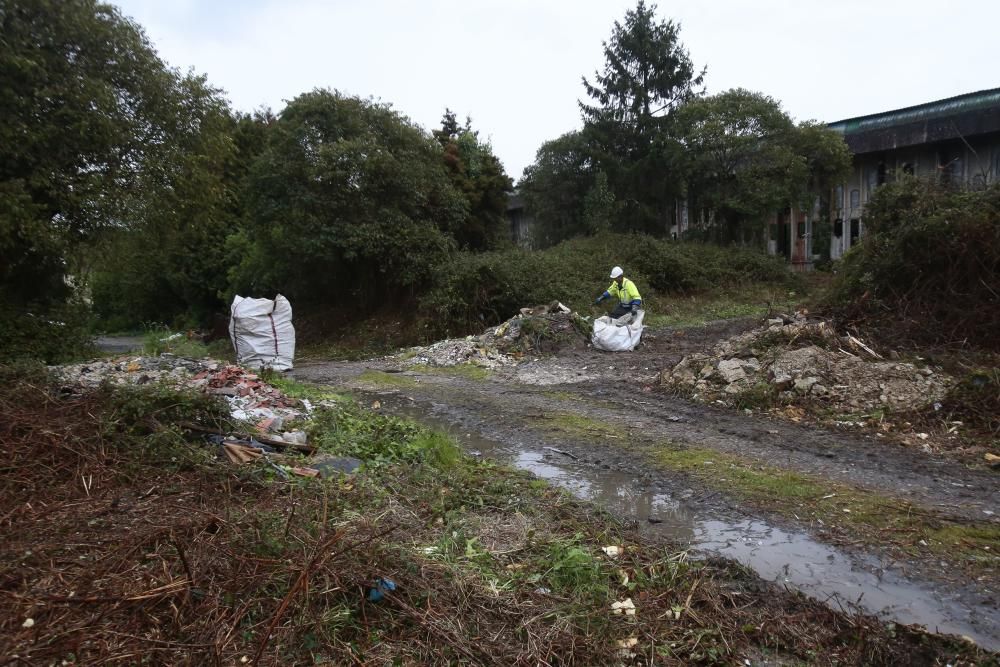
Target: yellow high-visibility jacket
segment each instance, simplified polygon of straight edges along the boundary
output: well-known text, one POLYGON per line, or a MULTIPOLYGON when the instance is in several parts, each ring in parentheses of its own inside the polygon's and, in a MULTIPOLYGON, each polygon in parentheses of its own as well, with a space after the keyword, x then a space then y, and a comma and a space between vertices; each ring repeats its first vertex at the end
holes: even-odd
POLYGON ((617 281, 613 281, 611 285, 607 290, 608 294, 618 299, 620 303, 624 305, 639 304, 642 300, 638 290, 633 282, 627 278, 623 278, 620 288, 617 281))

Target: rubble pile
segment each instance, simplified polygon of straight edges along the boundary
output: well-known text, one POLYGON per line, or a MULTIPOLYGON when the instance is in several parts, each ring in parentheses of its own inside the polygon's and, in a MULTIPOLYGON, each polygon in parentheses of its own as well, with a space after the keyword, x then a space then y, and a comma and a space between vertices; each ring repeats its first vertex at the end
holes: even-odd
POLYGON ((515 358, 500 351, 483 340, 483 336, 474 337, 470 336, 464 339, 449 339, 438 342, 426 347, 412 348, 396 358, 404 357, 409 363, 445 367, 466 364, 472 364, 489 369, 493 369, 503 366, 509 366, 518 362, 515 358))
POLYGON ((163 383, 179 388, 192 388, 223 397, 229 405, 233 419, 253 424, 258 432, 274 441, 301 444, 306 444, 306 433, 290 427, 308 416, 312 408, 308 400, 300 400, 287 397, 278 389, 261 380, 259 376, 241 367, 217 362, 210 359, 191 359, 164 354, 158 357, 146 356, 130 357, 54 367, 49 369, 59 377, 67 390, 77 392, 93 389, 106 382, 116 385, 141 385, 153 383, 163 383))
POLYGON ((684 357, 673 369, 662 372, 661 382, 665 385, 690 391, 699 399, 731 401, 748 390, 764 388, 773 391, 782 402, 791 403, 809 400, 843 413, 867 413, 886 408, 902 412, 942 401, 953 381, 945 373, 906 362, 888 360, 854 336, 837 334, 827 322, 810 322, 803 312, 792 317, 781 317, 769 320, 766 325, 724 341, 714 347, 710 354, 694 354, 684 357))
POLYGON ((586 345, 587 336, 581 330, 580 323, 584 321, 579 315, 560 303, 553 304, 521 309, 519 314, 496 327, 491 327, 481 334, 460 339, 450 339, 438 342, 426 347, 412 348, 395 358, 414 364, 424 364, 434 366, 452 366, 464 364, 472 364, 490 369, 516 365, 525 353, 548 353, 565 344, 586 345))

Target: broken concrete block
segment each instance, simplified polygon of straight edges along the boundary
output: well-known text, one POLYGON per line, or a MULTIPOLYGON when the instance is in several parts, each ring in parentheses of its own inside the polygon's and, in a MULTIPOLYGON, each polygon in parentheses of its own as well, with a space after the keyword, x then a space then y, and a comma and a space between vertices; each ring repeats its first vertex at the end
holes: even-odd
POLYGON ((788 389, 792 386, 793 382, 792 376, 781 370, 772 373, 773 376, 771 382, 779 391, 788 389))
POLYGON ((746 378, 746 374, 743 368, 743 361, 739 359, 728 359, 718 362, 717 371, 719 375, 725 382, 730 384, 737 381, 742 380, 746 378))
POLYGON ((794 382, 794 387, 795 391, 801 394, 805 394, 809 393, 813 386, 819 382, 818 378, 814 377, 803 377, 794 382))

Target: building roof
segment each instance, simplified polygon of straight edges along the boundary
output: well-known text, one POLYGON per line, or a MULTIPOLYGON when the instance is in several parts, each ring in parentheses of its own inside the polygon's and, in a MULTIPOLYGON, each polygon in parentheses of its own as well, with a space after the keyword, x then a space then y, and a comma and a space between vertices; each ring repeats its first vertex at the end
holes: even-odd
POLYGON ((910 107, 837 121, 827 126, 842 134, 854 154, 877 152, 1000 132, 1000 88, 974 92, 910 107))
POLYGON ((844 134, 850 134, 948 116, 960 113, 1000 106, 1000 87, 965 94, 909 107, 841 120, 828 124, 830 128, 844 134))

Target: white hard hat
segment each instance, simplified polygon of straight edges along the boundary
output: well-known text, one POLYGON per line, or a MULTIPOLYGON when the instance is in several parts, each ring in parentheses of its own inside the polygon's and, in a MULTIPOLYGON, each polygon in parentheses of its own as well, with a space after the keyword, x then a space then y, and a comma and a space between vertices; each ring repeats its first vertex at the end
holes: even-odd
POLYGON ((616 266, 611 270, 610 277, 613 279, 615 279, 622 275, 623 275, 623 271, 620 266, 616 266))

